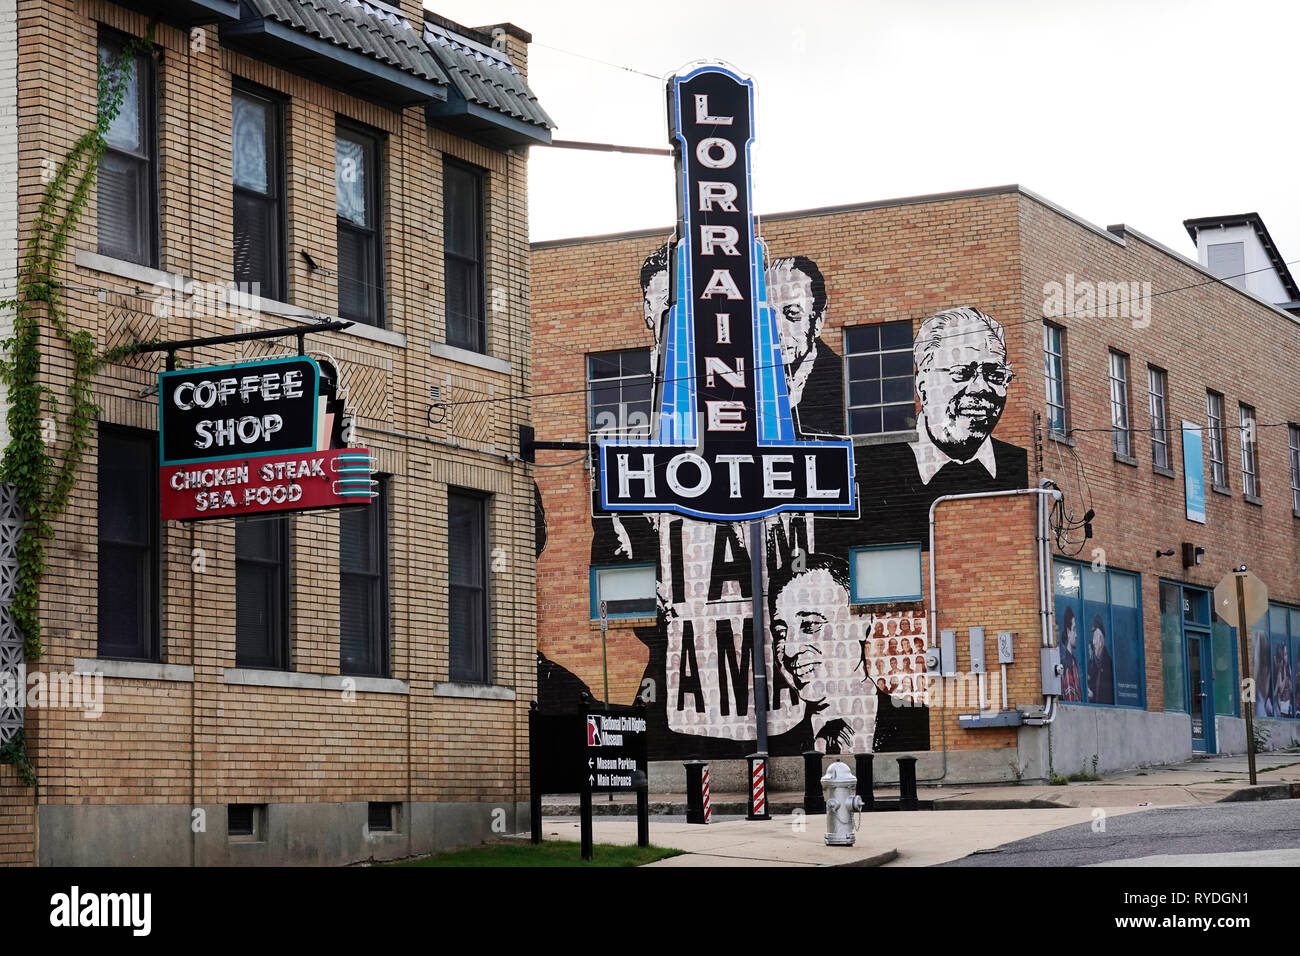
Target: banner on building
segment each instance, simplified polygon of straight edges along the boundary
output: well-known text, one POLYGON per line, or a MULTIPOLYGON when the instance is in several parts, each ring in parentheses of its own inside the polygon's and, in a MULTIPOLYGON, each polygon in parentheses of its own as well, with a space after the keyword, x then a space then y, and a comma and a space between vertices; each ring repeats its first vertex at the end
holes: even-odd
POLYGON ((161 515, 164 520, 198 520, 366 504, 374 496, 373 462, 367 449, 343 447, 335 424, 340 412, 323 386, 320 366, 309 356, 285 358, 166 372, 159 374, 161 515))
POLYGON ((1183 464, 1186 512, 1187 519, 1203 524, 1207 522, 1206 509, 1202 430, 1200 425, 1192 422, 1181 421, 1182 433, 1183 464))

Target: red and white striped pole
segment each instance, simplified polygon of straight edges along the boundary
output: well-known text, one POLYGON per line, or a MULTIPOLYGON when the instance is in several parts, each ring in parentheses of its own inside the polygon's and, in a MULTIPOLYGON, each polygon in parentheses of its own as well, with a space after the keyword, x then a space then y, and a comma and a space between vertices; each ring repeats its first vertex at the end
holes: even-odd
POLYGON ((748 756, 750 783, 747 820, 767 820, 771 818, 767 808, 766 793, 766 775, 768 755, 764 752, 759 752, 748 756))
POLYGON ((710 786, 708 764, 703 767, 701 785, 703 813, 703 821, 706 825, 710 822, 711 818, 710 786))

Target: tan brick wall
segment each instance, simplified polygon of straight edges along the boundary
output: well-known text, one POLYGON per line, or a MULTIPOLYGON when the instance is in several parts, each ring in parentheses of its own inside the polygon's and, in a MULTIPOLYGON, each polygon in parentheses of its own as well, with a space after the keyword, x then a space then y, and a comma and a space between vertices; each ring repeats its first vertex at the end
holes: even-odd
MULTIPOLYGON (((1041 476, 1057 479, 1077 517, 1093 506, 1095 536, 1077 557, 1087 562, 1103 556, 1111 567, 1141 573, 1147 708, 1164 709, 1159 594, 1161 577, 1211 587, 1230 567, 1246 562, 1266 579, 1274 599, 1300 604, 1286 427, 1258 430, 1263 507, 1242 500, 1238 431, 1225 431, 1231 496, 1207 492, 1208 525, 1185 519, 1179 421, 1205 422, 1205 388, 1224 393, 1225 425, 1235 425, 1238 400, 1255 406, 1260 424, 1295 422, 1297 324, 1130 232, 1120 240, 1014 188, 983 193, 765 216, 760 225, 773 257, 802 253, 816 261, 827 281, 829 308, 823 340, 843 355, 842 326, 868 322, 919 320, 944 308, 975 305, 1002 323, 1016 377, 994 437, 1028 450, 1030 485, 1041 476), (1043 360, 1044 284, 1069 274, 1091 282, 1149 282, 1155 295, 1149 328, 1135 328, 1129 319, 1058 318, 1067 329, 1067 386, 1076 453, 1088 481, 1078 480, 1071 448, 1045 438, 1043 360), (1130 354, 1130 397, 1136 467, 1115 461, 1111 446, 1106 350, 1112 346, 1130 354), (1146 378, 1148 362, 1168 371, 1171 479, 1152 470, 1146 378), (1184 540, 1207 547, 1204 565, 1184 571, 1179 556, 1155 559, 1155 549, 1178 548, 1184 540)), ((664 231, 540 244, 533 249, 536 424, 541 439, 580 439, 585 435, 584 354, 652 344, 642 320, 638 270, 643 258, 669 236, 664 231)), ((967 661, 966 626, 983 621, 989 629, 987 659, 996 663, 996 628, 1015 632, 1017 664, 1010 669, 1010 704, 1041 705, 1033 498, 941 506, 938 521, 939 626, 959 628, 959 666, 967 661)), ((539 470, 550 536, 539 570, 539 643, 542 651, 597 689, 601 679, 599 630, 589 620, 588 568, 591 533, 588 474, 579 464, 539 470)), ((614 700, 631 700, 645 668, 646 648, 621 621, 610 628, 610 683, 614 700)), ((966 749, 1015 746, 1013 731, 958 731, 954 712, 932 719, 932 744, 966 749)), ((573 457, 570 452, 541 452, 538 461, 551 464, 573 457)))
MULTIPOLYGON (((233 281, 230 91, 237 77, 286 95, 288 302, 329 316, 337 312, 333 142, 336 116, 384 131, 385 328, 405 338, 404 346, 342 332, 310 336, 308 350, 337 360, 358 415, 357 441, 370 447, 391 479, 389 532, 391 676, 410 683, 410 696, 358 692, 354 703, 335 692, 228 685, 223 670, 235 666, 233 522, 164 526, 163 660, 194 667, 193 683, 110 678, 100 720, 53 709, 35 718, 41 803, 193 803, 367 800, 495 801, 525 799, 527 708, 535 683, 532 477, 513 459, 518 425, 527 422, 530 366, 526 154, 497 152, 428 126, 420 107, 395 113, 221 47, 215 28, 207 28, 206 50, 193 50, 184 31, 159 24, 161 269, 193 279, 200 289, 233 281), (499 550, 490 583, 493 682, 516 690, 516 701, 434 697, 434 684, 448 679, 446 505, 449 487, 490 491, 490 546, 499 550), (433 357, 430 345, 445 341, 442 247, 442 158, 445 153, 486 169, 489 354, 510 363, 509 374, 433 357), (431 384, 452 404, 443 420, 429 413, 431 384), (190 571, 194 548, 206 551, 206 572, 190 571), (312 272, 301 252, 308 252, 323 270, 312 272)), ((97 22, 140 36, 146 18, 99 0, 20 0, 20 221, 27 230, 40 192, 40 159, 59 158, 94 118, 97 22)), ((51 548, 42 610, 47 651, 39 667, 61 672, 96 654, 97 453, 91 448, 51 548)), ((96 251, 96 211, 93 199, 68 247, 66 305, 72 326, 92 330, 103 345, 149 337, 179 339, 244 331, 246 318, 205 312, 156 317, 151 285, 74 265, 75 250, 96 251)), ((311 674, 338 675, 338 515, 327 510, 293 518, 292 670, 311 674)), ((163 365, 156 354, 106 368, 95 383, 105 422, 156 429, 157 397, 143 394, 163 365)), ((207 347, 183 356, 194 365, 291 354, 295 341, 207 347)), ((70 364, 63 349, 48 348, 46 374, 56 391, 67 384, 70 364)), ((293 321, 263 312, 258 328, 297 327, 293 321)))
MULTIPOLYGON (((1148 709, 1164 710, 1159 594, 1160 578, 1211 588, 1232 568, 1245 562, 1266 582, 1272 600, 1300 605, 1300 519, 1293 516, 1287 423, 1300 420, 1300 371, 1293 357, 1300 346, 1300 329, 1295 320, 1208 276, 1128 230, 1121 243, 1076 225, 1064 225, 1057 214, 1029 196, 1021 196, 1019 213, 1023 242, 1023 290, 1027 337, 1042 335, 1037 319, 1044 315, 1044 285, 1073 274, 1076 282, 1150 282, 1152 293, 1147 326, 1129 316, 1053 318, 1066 332, 1068 422, 1096 504, 1095 538, 1081 557, 1092 560, 1091 548, 1102 548, 1110 566, 1141 573, 1148 709), (1206 424, 1206 389, 1223 393, 1226 467, 1231 495, 1212 492, 1208 435, 1204 440, 1207 524, 1186 519, 1180 421, 1206 424), (1133 465, 1117 461, 1113 453, 1108 383, 1108 353, 1111 348, 1129 354, 1133 465), (1147 379, 1148 363, 1167 370, 1172 479, 1153 470, 1147 379), (1253 404, 1259 425, 1257 441, 1261 506, 1243 500, 1237 403, 1253 404), (1181 545, 1185 541, 1207 549, 1202 566, 1182 568, 1181 545), (1175 556, 1155 558, 1156 549, 1175 549, 1175 556)), ((1071 478, 1069 449, 1048 440, 1044 451, 1046 474, 1071 478)), ((1043 394, 1041 362, 1030 366, 1036 394, 1043 394)))

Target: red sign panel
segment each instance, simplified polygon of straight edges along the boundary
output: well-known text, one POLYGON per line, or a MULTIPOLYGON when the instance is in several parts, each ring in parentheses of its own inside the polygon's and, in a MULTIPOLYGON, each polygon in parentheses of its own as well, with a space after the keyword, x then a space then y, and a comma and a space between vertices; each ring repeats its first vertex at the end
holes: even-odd
POLYGON ((338 448, 329 450, 221 460, 183 465, 169 465, 161 468, 161 516, 163 520, 201 520, 367 504, 373 495, 371 456, 366 448, 338 448))

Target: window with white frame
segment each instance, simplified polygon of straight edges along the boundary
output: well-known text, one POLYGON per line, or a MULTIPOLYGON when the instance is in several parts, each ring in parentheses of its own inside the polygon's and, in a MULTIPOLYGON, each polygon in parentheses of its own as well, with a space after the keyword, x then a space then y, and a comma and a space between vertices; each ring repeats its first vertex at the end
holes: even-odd
POLYGON ((1064 346, 1065 332, 1063 328, 1049 323, 1044 323, 1044 350, 1047 414, 1049 430, 1054 433, 1064 435, 1067 428, 1064 371, 1064 346))
POLYGON ((1128 374, 1128 356, 1112 349, 1109 354, 1109 384, 1114 450, 1115 454, 1127 458, 1132 457, 1131 431, 1128 374))
POLYGON ((656 565, 652 563, 642 564, 629 564, 605 567, 591 567, 590 572, 590 586, 591 620, 600 619, 600 603, 604 601, 608 618, 647 617, 656 615, 656 565))
POLYGON ((1255 409, 1243 403, 1239 405, 1240 441, 1242 465, 1243 494, 1253 497, 1259 497, 1260 482, 1258 474, 1255 409))
POLYGON ((1207 390, 1207 416, 1212 484, 1225 489, 1228 485, 1225 451, 1223 420, 1223 394, 1207 390))
POLYGON ((1169 443, 1167 413, 1167 372, 1154 366, 1148 366, 1148 384, 1151 427, 1151 441, 1153 465, 1162 468, 1170 468, 1169 443))
POLYGON ((1288 427, 1291 483, 1293 498, 1293 511, 1300 515, 1300 426, 1291 423, 1288 427))
POLYGON ((635 434, 645 436, 649 434, 652 391, 651 352, 647 349, 632 349, 623 351, 588 355, 588 401, 590 430, 604 434, 635 434))
POLYGON ((853 549, 850 556, 851 599, 853 603, 884 603, 919 600, 922 596, 921 561, 921 546, 918 542, 894 545, 853 549))

